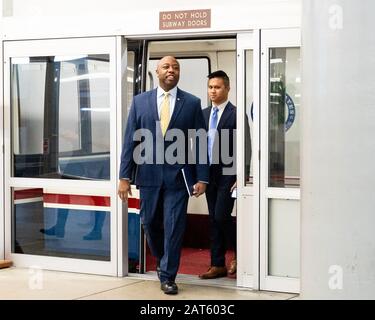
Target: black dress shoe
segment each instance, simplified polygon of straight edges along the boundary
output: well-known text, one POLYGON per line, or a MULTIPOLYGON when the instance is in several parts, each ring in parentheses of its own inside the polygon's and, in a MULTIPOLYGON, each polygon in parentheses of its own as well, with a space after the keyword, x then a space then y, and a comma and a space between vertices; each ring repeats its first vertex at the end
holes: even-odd
POLYGON ((161 283, 161 290, 166 294, 177 294, 178 292, 178 288, 175 282, 173 281, 166 281, 161 283))

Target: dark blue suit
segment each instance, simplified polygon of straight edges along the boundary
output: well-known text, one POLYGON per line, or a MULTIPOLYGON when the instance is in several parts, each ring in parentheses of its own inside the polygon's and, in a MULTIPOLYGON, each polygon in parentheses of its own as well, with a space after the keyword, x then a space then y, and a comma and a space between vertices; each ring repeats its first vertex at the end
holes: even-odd
MULTIPOLYGON (((182 163, 169 164, 161 162, 157 155, 157 150, 161 151, 162 157, 165 151, 174 141, 164 141, 161 133, 157 108, 157 89, 140 94, 134 97, 130 110, 125 135, 120 168, 120 178, 135 179, 135 183, 140 189, 141 208, 140 213, 144 229, 151 252, 160 262, 160 278, 162 282, 168 280, 175 280, 179 266, 181 248, 186 222, 186 215, 188 199, 188 194, 184 184, 181 169, 188 161, 191 151, 190 142, 187 138, 189 129, 205 129, 205 124, 201 107, 200 99, 178 88, 174 110, 169 123, 168 130, 175 129, 180 129, 186 139, 183 145, 184 155, 182 163), (152 138, 147 145, 149 151, 148 156, 139 148, 140 142, 133 139, 134 135, 138 129, 147 129, 152 138), (144 164, 138 159, 147 159, 144 164)), ((195 168, 198 181, 208 181, 208 164, 197 164, 195 168)))
MULTIPOLYGON (((236 226, 233 222, 231 215, 233 208, 235 199, 231 197, 230 189, 236 181, 236 174, 226 175, 223 174, 223 168, 233 166, 233 163, 228 164, 224 163, 222 156, 221 141, 223 137, 223 129, 227 129, 229 133, 229 144, 227 147, 229 152, 228 156, 235 157, 235 150, 234 146, 235 140, 234 136, 236 127, 236 109, 229 101, 221 116, 217 127, 218 135, 215 139, 213 149, 216 149, 219 156, 218 162, 210 165, 210 183, 207 187, 206 191, 206 195, 209 212, 210 222, 211 254, 211 265, 219 267, 225 266, 225 254, 228 247, 232 247, 236 248, 236 234, 235 230, 236 226)), ((203 110, 204 118, 208 129, 212 106, 203 110)))

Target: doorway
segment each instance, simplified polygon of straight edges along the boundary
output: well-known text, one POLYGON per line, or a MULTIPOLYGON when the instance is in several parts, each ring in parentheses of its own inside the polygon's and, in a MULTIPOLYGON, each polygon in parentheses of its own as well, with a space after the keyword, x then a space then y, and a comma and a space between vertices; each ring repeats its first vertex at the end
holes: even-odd
MULTIPOLYGON (((148 41, 143 55, 146 60, 144 64, 148 67, 143 70, 144 82, 144 90, 149 90, 157 87, 158 83, 155 71, 158 60, 165 55, 173 55, 179 60, 181 72, 178 87, 199 97, 201 101, 203 109, 210 105, 207 94, 207 77, 210 72, 222 69, 228 74, 231 81, 231 89, 229 95, 229 99, 235 106, 236 102, 236 40, 233 36, 226 38, 216 38, 180 40, 148 41)), ((190 198, 188 206, 187 227, 184 240, 179 274, 191 280, 198 279, 198 275, 205 272, 210 264, 209 215, 205 195, 198 198, 190 198)), ((139 225, 139 217, 137 208, 129 208, 129 245, 132 249, 129 253, 129 272, 149 274, 156 276, 156 262, 151 255, 146 242, 142 235, 142 229, 139 225), (134 249, 135 247, 139 254, 135 254, 134 249), (140 231, 134 233, 134 228, 140 231)), ((236 286, 236 276, 228 276, 228 277, 215 280, 216 283, 232 286, 236 286)), ((227 259, 228 265, 233 258, 235 247, 227 252, 227 259)), ((236 205, 231 216, 235 224, 236 216, 236 205)), ((204 284, 204 280, 199 280, 204 284)))

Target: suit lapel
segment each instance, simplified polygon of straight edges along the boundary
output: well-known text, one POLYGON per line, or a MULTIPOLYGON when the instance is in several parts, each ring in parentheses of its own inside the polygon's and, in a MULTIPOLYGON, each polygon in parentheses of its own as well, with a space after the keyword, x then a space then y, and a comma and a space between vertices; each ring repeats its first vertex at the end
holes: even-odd
POLYGON ((176 119, 178 115, 181 111, 183 106, 184 100, 184 96, 181 90, 177 88, 177 95, 174 109, 168 128, 172 128, 176 119))
POLYGON ((149 105, 151 109, 152 115, 155 121, 155 122, 159 121, 158 111, 157 100, 157 89, 153 89, 155 90, 152 90, 149 96, 149 105))
POLYGON ((209 126, 209 120, 211 112, 212 106, 209 107, 203 111, 203 113, 204 119, 208 130, 209 126))
POLYGON ((220 120, 217 127, 217 130, 220 130, 224 125, 231 115, 233 106, 232 105, 229 101, 225 108, 223 113, 220 118, 220 120))

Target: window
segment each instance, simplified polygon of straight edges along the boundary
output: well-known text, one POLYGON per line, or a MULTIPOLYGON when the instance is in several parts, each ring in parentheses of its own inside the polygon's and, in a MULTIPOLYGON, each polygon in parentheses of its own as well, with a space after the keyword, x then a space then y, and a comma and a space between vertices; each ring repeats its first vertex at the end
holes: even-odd
POLYGON ((269 187, 299 187, 300 183, 300 126, 299 122, 301 91, 300 56, 300 48, 277 48, 275 49, 270 49, 269 102, 269 187))
POLYGON ((12 137, 14 170, 13 175, 19 177, 57 178, 90 179, 109 179, 110 129, 109 66, 109 55, 86 55, 73 57, 61 56, 12 58, 12 68, 11 79, 13 136, 12 137))

